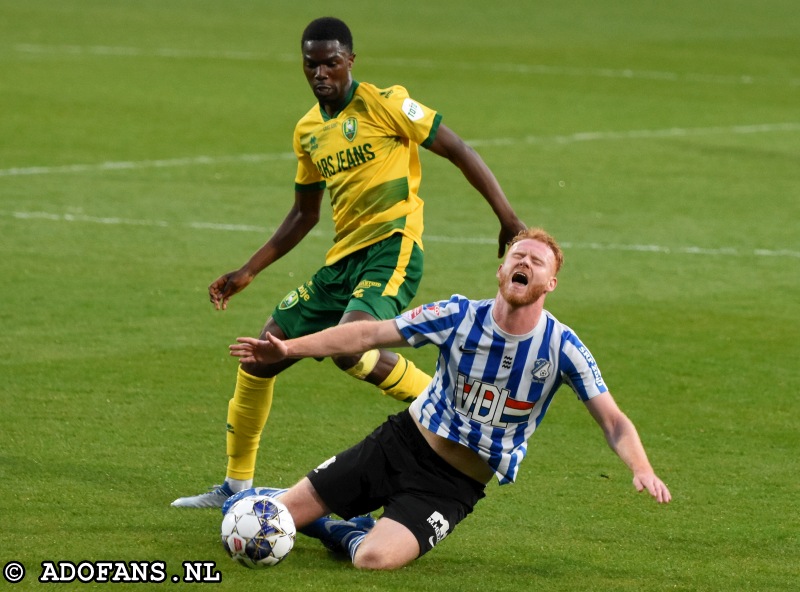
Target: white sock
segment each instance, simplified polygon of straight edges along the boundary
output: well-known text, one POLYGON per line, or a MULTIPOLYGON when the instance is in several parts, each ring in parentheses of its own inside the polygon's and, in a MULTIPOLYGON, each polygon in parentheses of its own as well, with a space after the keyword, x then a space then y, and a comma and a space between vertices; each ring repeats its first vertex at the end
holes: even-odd
POLYGON ((225 481, 228 485, 231 490, 235 493, 251 488, 253 483, 253 479, 248 479, 244 480, 234 479, 226 477, 225 481))
POLYGON ((350 555, 351 561, 355 562, 355 556, 358 549, 366 536, 366 532, 358 530, 345 536, 342 542, 342 545, 348 553, 350 555))

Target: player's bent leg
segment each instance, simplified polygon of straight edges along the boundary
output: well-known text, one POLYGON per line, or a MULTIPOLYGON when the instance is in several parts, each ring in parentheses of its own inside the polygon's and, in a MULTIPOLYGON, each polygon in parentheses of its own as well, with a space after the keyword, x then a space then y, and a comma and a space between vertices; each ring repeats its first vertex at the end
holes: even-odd
POLYGON ((226 477, 230 480, 249 481, 251 486, 255 470, 256 459, 262 433, 271 409, 275 378, 263 378, 251 375, 239 366, 234 394, 228 403, 226 446, 228 461, 226 477))
POLYGON ((271 408, 275 378, 262 378, 250 375, 240 366, 238 370, 234 395, 228 402, 226 445, 228 462, 225 482, 205 493, 176 499, 171 505, 175 507, 196 508, 221 508, 227 499, 237 492, 251 487, 255 470, 256 458, 262 432, 271 408))
POLYGON ((372 383, 382 390, 383 394, 403 402, 411 402, 425 390, 432 379, 430 375, 418 369, 413 362, 394 352, 386 350, 371 350, 360 356, 340 356, 333 358, 334 363, 348 374, 358 379, 372 383))
MULTIPOLYGON (((410 402, 420 395, 427 387, 432 380, 431 376, 417 368, 413 362, 394 352, 387 350, 371 350, 359 356, 339 356, 333 358, 334 363, 341 369, 356 378, 378 386, 384 394, 400 401, 410 402)), ((344 314, 339 324, 360 321, 375 321, 375 317, 363 311, 353 310, 344 314)))
MULTIPOLYGON (((268 496, 278 500, 289 490, 285 488, 259 487, 252 487, 247 489, 240 491, 227 498, 221 508, 223 517, 229 511, 236 502, 247 497, 256 496, 268 496)), ((331 519, 327 516, 323 516, 302 527, 298 527, 297 531, 309 537, 320 538, 316 535, 321 528, 324 531, 326 521, 331 519)), ((375 521, 370 517, 359 517, 358 524, 362 526, 366 524, 371 528, 375 521)))
POLYGON ((369 513, 346 520, 335 518, 331 516, 324 516, 313 521, 299 530, 302 534, 320 540, 326 548, 335 553, 343 552, 351 556, 363 540, 365 536, 374 526, 376 521, 369 513))
MULTIPOLYGON (((249 375, 261 378, 271 378, 275 377, 284 370, 298 361, 296 360, 285 360, 285 361, 273 364, 269 364, 253 363, 240 365, 249 375)), ((259 335, 259 339, 265 339, 266 334, 269 333, 282 340, 288 339, 286 335, 271 316, 265 324, 259 335)))
MULTIPOLYGON (((233 492, 251 487, 255 470, 257 455, 262 434, 270 413, 276 376, 283 370, 297 360, 293 360, 289 363, 273 364, 243 364, 238 368, 236 385, 233 396, 229 403, 226 427, 226 448, 228 459, 226 483, 233 492)), ((285 338, 284 333, 271 316, 260 333, 262 339, 268 331, 280 338, 285 338)))
POLYGON ((221 508, 227 499, 237 492, 251 487, 255 471, 256 459, 262 432, 271 408, 275 378, 263 378, 250 375, 240 366, 237 372, 237 379, 233 397, 229 400, 226 427, 226 447, 228 462, 225 482, 205 493, 176 499, 171 505, 175 507, 198 508, 221 508))
MULTIPOLYGON (((271 408, 275 378, 281 371, 297 360, 290 360, 283 363, 273 365, 241 364, 238 368, 233 397, 229 400, 226 427, 226 448, 228 459, 226 478, 222 485, 215 485, 207 493, 175 499, 171 505, 177 507, 202 508, 221 508, 227 499, 236 493, 252 486, 258 450, 262 433, 271 408)), ((285 337, 283 332, 270 316, 261 333, 261 337, 270 332, 281 338, 285 337)))
POLYGON ((381 518, 363 539, 352 557, 353 565, 360 569, 383 570, 392 570, 405 566, 417 558, 420 552, 419 544, 413 533, 405 526, 389 518, 381 518))
POLYGON ((329 514, 330 510, 322 500, 308 478, 306 476, 280 496, 280 501, 286 506, 293 518, 295 525, 299 531, 317 519, 329 514))
POLYGON ((374 349, 366 352, 361 355, 347 356, 337 356, 332 358, 337 367, 359 380, 366 380, 369 375, 372 374, 381 357, 381 351, 374 349))
MULTIPOLYGON (((397 357, 397 363, 381 382, 376 383, 384 394, 400 401, 411 402, 426 390, 431 381, 432 377, 418 368, 413 362, 395 353, 397 357)), ((388 354, 393 352, 384 352, 388 354)))

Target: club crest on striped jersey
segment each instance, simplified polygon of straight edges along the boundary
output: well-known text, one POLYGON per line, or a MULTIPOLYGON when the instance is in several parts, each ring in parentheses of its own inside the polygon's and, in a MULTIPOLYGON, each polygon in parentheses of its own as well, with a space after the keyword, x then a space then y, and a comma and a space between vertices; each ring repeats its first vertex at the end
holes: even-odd
POLYGON ((358 128, 358 123, 356 118, 350 117, 345 120, 342 125, 342 131, 344 136, 348 141, 352 142, 355 138, 357 134, 358 128))
POLYGON ((532 381, 542 383, 550 376, 552 368, 552 364, 549 360, 540 358, 535 361, 532 371, 532 381))

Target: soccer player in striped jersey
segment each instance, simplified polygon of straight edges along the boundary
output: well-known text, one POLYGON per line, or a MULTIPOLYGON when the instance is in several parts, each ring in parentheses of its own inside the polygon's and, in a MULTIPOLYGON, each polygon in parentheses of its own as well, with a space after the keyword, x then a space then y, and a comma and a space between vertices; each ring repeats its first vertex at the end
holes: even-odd
POLYGON ((348 553, 357 568, 395 569, 426 553, 451 532, 484 495, 484 486, 494 475, 501 485, 513 482, 526 455, 528 441, 541 422, 557 390, 564 384, 572 389, 601 428, 610 447, 632 471, 634 488, 647 491, 658 503, 669 503, 672 494, 651 466, 634 424, 619 408, 605 384, 594 358, 575 332, 544 309, 545 296, 555 289, 563 255, 556 241, 542 229, 526 229, 512 240, 507 256, 497 271, 498 293, 494 299, 474 301, 459 295, 410 310, 392 320, 341 325, 311 336, 285 341, 268 334, 265 341, 241 337, 230 349, 243 363, 358 353, 372 348, 433 345, 440 349, 434 378, 425 390, 405 411, 393 416, 362 442, 323 463, 281 496, 300 529, 348 553), (331 512, 348 519, 382 508, 385 512, 373 527, 369 521, 325 518, 331 512))
MULTIPOLYGON (((477 153, 442 122, 441 114, 410 97, 404 86, 379 87, 353 79, 351 71, 355 57, 351 32, 343 21, 327 17, 310 22, 301 39, 304 72, 317 102, 297 123, 292 144, 298 161, 293 207, 269 240, 239 269, 219 277, 209 287, 210 300, 217 309, 225 309, 230 298, 248 286, 255 276, 294 248, 318 222, 325 189, 329 191, 335 230, 334 244, 327 253, 324 266, 307 281, 289 292, 273 311, 261 333, 291 339, 342 323, 393 318, 406 308, 416 294, 423 272, 423 202, 419 196, 421 176, 419 146, 451 161, 488 203, 500 221, 498 256, 502 256, 507 243, 524 225, 517 217, 492 172, 477 153)), ((240 366, 227 417, 227 468, 225 482, 205 493, 175 500, 173 507, 221 507, 230 494, 251 487, 261 435, 269 415, 276 376, 296 360, 285 360, 274 363, 249 362, 240 366)), ((401 401, 412 401, 427 385, 431 377, 402 356, 388 350, 376 349, 333 357, 337 366, 352 376, 378 386, 383 393, 401 401)))

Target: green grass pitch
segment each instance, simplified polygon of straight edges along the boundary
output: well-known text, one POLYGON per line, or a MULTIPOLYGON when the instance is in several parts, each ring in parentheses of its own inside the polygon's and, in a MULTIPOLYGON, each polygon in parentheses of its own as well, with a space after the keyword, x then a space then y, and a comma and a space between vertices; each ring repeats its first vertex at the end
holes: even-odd
MULTIPOLYGON (((0 0, 0 251, 4 292, 0 313, 0 566, 20 561, 28 573, 15 590, 38 589, 43 561, 164 561, 169 581, 187 561, 213 561, 222 579, 213 590, 641 591, 789 591, 800 583, 798 344, 800 340, 800 16, 791 0, 675 2, 455 2, 285 2, 157 0, 0 0), (435 551, 396 573, 362 573, 328 555, 317 541, 300 538, 288 559, 272 571, 249 571, 229 561, 218 540, 218 511, 179 511, 169 501, 217 483, 224 475, 224 419, 236 366, 226 347, 237 336, 256 334, 274 305, 319 266, 332 237, 328 218, 292 253, 264 273, 221 314, 209 305, 206 288, 215 277, 242 264, 282 220, 292 201, 291 131, 296 120, 313 102, 300 68, 299 35, 309 20, 329 13, 345 18, 355 35, 355 78, 384 86, 400 83, 482 153, 524 221, 549 229, 565 246, 566 263, 547 307, 578 332, 597 358, 610 389, 636 424, 656 469, 672 489, 674 502, 664 508, 634 492, 630 477, 574 396, 562 391, 533 440, 516 485, 492 486, 474 513, 435 551)), ((259 458, 257 485, 289 485, 316 464, 359 439, 400 406, 337 371, 330 362, 305 361, 282 375, 259 458)), ((426 273, 416 304, 458 293, 485 298, 495 294, 497 224, 487 206, 448 162, 424 153, 422 195, 426 202, 426 273)), ((404 350, 421 366, 433 369, 433 350, 404 350)))

